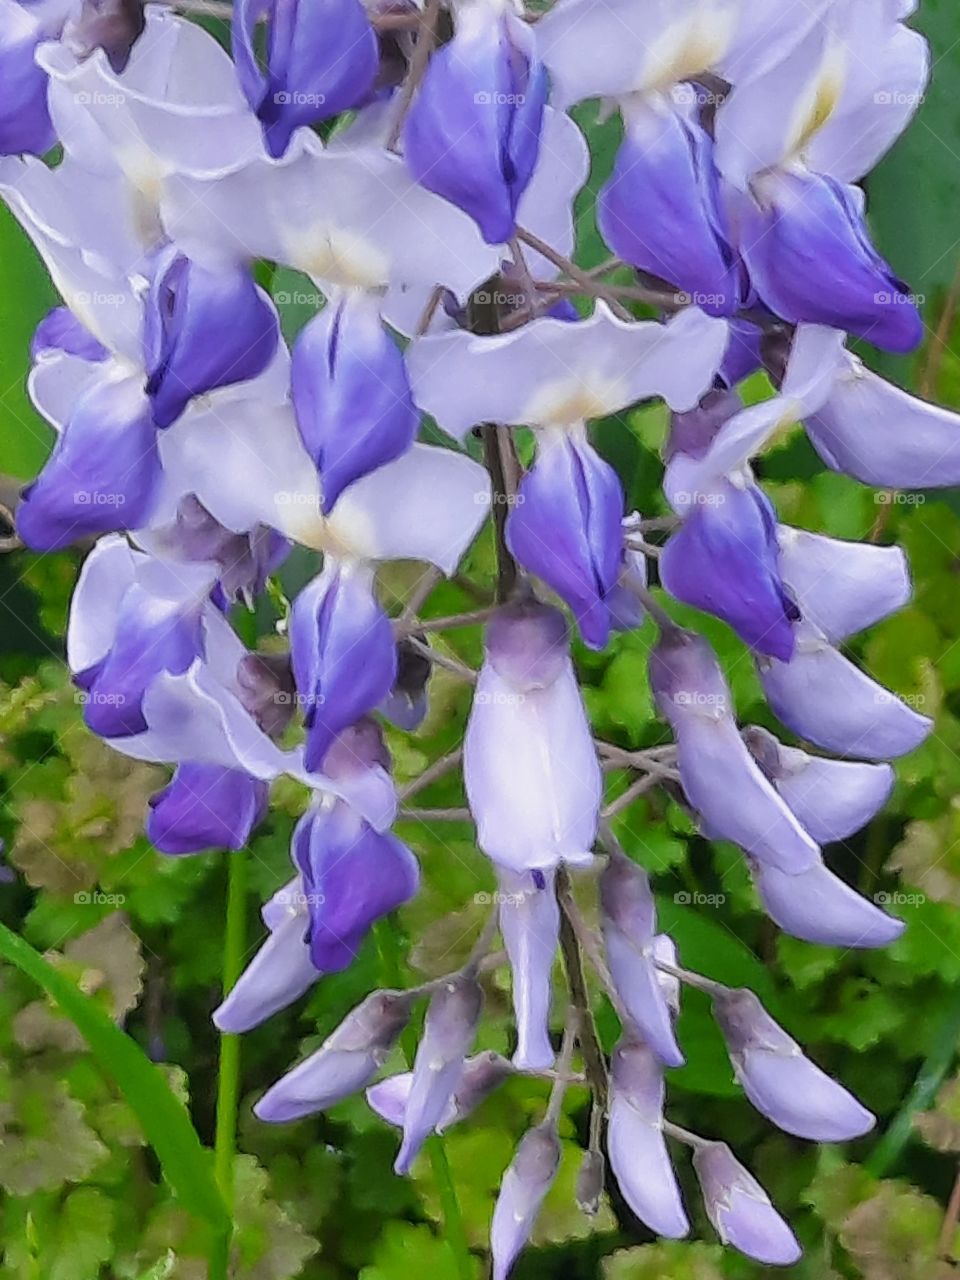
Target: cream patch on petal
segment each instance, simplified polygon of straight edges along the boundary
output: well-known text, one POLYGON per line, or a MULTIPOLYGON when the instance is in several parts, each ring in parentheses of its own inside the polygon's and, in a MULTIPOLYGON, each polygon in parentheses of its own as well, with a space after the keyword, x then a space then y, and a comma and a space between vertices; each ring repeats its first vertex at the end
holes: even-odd
POLYGON ((319 282, 331 283, 343 288, 373 289, 386 287, 389 282, 390 268, 388 257, 369 240, 353 231, 330 223, 316 224, 286 237, 286 249, 292 264, 319 282))
POLYGON ((529 403, 523 415, 523 420, 534 426, 572 427, 585 421, 603 417, 612 412, 612 407, 622 403, 617 383, 572 378, 564 384, 554 382, 539 390, 529 403))

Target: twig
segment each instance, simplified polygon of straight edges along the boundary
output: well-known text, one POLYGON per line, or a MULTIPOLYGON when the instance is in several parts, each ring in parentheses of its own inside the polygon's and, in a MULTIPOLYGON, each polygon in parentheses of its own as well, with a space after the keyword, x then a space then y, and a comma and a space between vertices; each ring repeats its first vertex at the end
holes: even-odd
POLYGON ((398 794, 398 800, 402 802, 416 794, 458 766, 462 759, 462 747, 457 749, 434 762, 415 778, 401 788, 398 794))
POLYGON ((440 11, 440 0, 425 0, 419 23, 419 31, 410 63, 409 69, 399 96, 396 113, 386 144, 388 150, 396 151, 405 120, 417 89, 426 71, 436 41, 438 20, 440 11))
MULTIPOLYGON (((593 295, 596 290, 595 281, 570 260, 555 250, 550 245, 528 230, 518 227, 517 234, 519 241, 536 251, 576 282, 584 287, 584 291, 593 295)), ((595 295, 604 297, 611 309, 621 320, 632 321, 634 318, 628 310, 611 295, 605 292, 595 295)))
POLYGON ((650 773, 637 779, 618 797, 602 810, 603 817, 608 818, 614 817, 628 807, 638 798, 647 791, 660 784, 663 780, 661 775, 657 773, 650 773))
POLYGON ((406 638, 407 644, 434 664, 448 671, 471 684, 475 684, 477 680, 477 673, 469 667, 455 659, 439 652, 420 640, 415 636, 411 635, 406 638))
POLYGON ((594 1094, 594 1106, 599 1107, 602 1113, 606 1113, 609 1096, 609 1083, 606 1063, 599 1041, 590 1006, 589 995, 584 975, 579 943, 569 913, 571 897, 569 874, 562 866, 557 873, 557 892, 561 910, 560 929, 560 944, 571 1000, 577 1011, 577 1035, 584 1061, 586 1075, 594 1094))
POLYGON ((494 527, 497 555, 497 602, 504 603, 512 595, 520 579, 519 569, 506 544, 506 524, 510 506, 516 495, 521 469, 512 435, 505 427, 487 424, 481 428, 486 466, 491 477, 494 527))
POLYGON ((712 996, 725 995, 729 992, 730 988, 704 976, 671 964, 653 956, 653 962, 657 968, 687 984, 712 996))
POLYGON ((413 631, 420 633, 441 632, 480 624, 489 620, 497 611, 495 607, 489 607, 469 612, 433 619, 424 620, 416 618, 399 620, 393 625, 398 633, 413 631))
POLYGON ((715 1145, 711 1140, 703 1138, 684 1128, 664 1119, 661 1125, 663 1133, 696 1150, 715 1145))
POLYGON ((569 1082, 578 1021, 578 1011, 572 1004, 567 1012, 562 1043, 554 1081, 551 1090, 544 1122, 556 1129, 560 1117, 563 1101, 569 1082))
POLYGON ((401 808, 398 814, 398 821, 416 820, 426 823, 430 821, 447 821, 452 822, 466 821, 473 822, 473 816, 469 808, 458 808, 438 809, 428 808, 401 808))
POLYGON ((395 623, 397 627, 406 626, 417 614, 443 576, 442 572, 432 566, 419 580, 395 623))

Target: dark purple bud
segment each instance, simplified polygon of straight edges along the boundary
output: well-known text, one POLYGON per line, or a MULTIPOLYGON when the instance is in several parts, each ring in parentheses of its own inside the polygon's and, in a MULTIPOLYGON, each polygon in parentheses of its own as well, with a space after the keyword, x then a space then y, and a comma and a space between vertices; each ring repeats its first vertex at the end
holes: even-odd
POLYGON ((339 733, 376 708, 388 695, 396 679, 397 658, 392 626, 373 594, 373 576, 370 570, 334 565, 301 591, 293 606, 290 629, 293 670, 307 730, 305 765, 310 772, 320 769, 326 753, 339 733))
POLYGON ((800 615, 781 578, 776 512, 759 486, 724 480, 710 491, 686 494, 692 505, 682 510, 683 523, 664 548, 660 563, 661 583, 675 598, 723 619, 756 652, 789 661, 795 649, 794 623, 800 615))
POLYGON ((708 642, 693 633, 674 629, 664 633, 650 656, 650 679, 657 703, 677 734, 679 774, 686 797, 702 818, 709 838, 732 840, 757 859, 794 875, 820 862, 819 849, 761 771, 743 743, 734 718, 730 691, 708 642))
POLYGON ((756 995, 745 989, 735 989, 713 996, 714 1013, 725 1038, 736 1076, 752 1105, 786 1133, 820 1142, 841 1142, 861 1136, 874 1127, 875 1119, 852 1095, 803 1055, 801 1048, 765 1010, 756 995))
POLYGON ((302 441, 321 473, 323 512, 330 513, 341 493, 352 483, 404 454, 414 441, 419 422, 402 353, 380 319, 378 300, 368 293, 354 292, 330 303, 301 332, 294 347, 292 362, 292 398, 302 441))
POLYGON ((662 1130, 664 1095, 663 1068, 651 1049, 639 1041, 628 1037, 620 1041, 611 1057, 611 1082, 613 1091, 607 1142, 611 1169, 626 1201, 638 1218, 657 1234, 671 1238, 681 1238, 687 1234, 689 1226, 662 1130))
POLYGON ((617 586, 623 560, 623 536, 624 494, 616 473, 595 451, 585 437, 558 431, 541 434, 536 461, 521 483, 518 502, 510 511, 506 528, 508 547, 525 569, 539 577, 568 604, 576 616, 585 642, 593 648, 603 648, 609 639, 610 621, 607 598, 617 586))
POLYGON ((294 831, 292 857, 300 871, 309 912, 308 940, 315 968, 326 973, 341 971, 350 965, 374 922, 412 898, 419 884, 419 867, 411 851, 393 834, 377 832, 351 806, 342 801, 324 802, 303 816, 294 831))
POLYGON ((253 717, 263 732, 276 739, 283 735, 293 716, 295 705, 295 690, 289 654, 262 654, 246 654, 237 666, 236 678, 241 704, 253 717))
POLYGON ((665 460, 670 463, 679 453, 697 459, 704 456, 721 428, 744 407, 739 395, 731 390, 715 389, 707 393, 697 408, 686 412, 671 413, 669 434, 665 450, 665 460))
POLYGON ((103 48, 113 70, 119 74, 126 66, 132 46, 142 33, 145 23, 142 0, 82 0, 82 6, 78 14, 67 22, 64 32, 64 40, 80 60, 88 57, 98 48, 103 48))
POLYGON ((253 829, 266 814, 269 785, 239 769, 187 762, 179 765, 170 784, 149 800, 146 834, 157 849, 166 854, 190 854, 209 849, 241 849, 246 845, 253 829))
POLYGON ((359 104, 371 88, 378 69, 379 57, 377 40, 360 0, 238 0, 236 17, 232 25, 234 57, 242 90, 263 125, 267 149, 274 158, 284 155, 295 129, 332 117, 359 104), (265 31, 265 66, 258 57, 259 36, 265 31), (257 25, 265 18, 265 28, 257 25))
POLYGON ((576 1200, 579 1208, 590 1217, 594 1217, 599 1211, 605 1183, 605 1159, 600 1151, 588 1151, 584 1154, 578 1174, 575 1191, 576 1200))
POLYGON ((729 322, 729 341, 718 376, 726 387, 732 388, 762 367, 761 342, 767 333, 748 321, 734 319, 729 322))
POLYGON ((445 1116, 451 1099, 461 1085, 465 1058, 473 1043, 483 1004, 482 989, 473 974, 463 973, 443 982, 432 998, 426 1016, 423 1035, 416 1054, 410 1091, 404 1115, 403 1140, 394 1167, 398 1174, 406 1174, 426 1139, 445 1116))
POLYGON ((554 1129, 544 1123, 528 1131, 520 1142, 511 1164, 504 1175, 494 1212, 491 1230, 492 1280, 506 1280, 517 1257, 528 1241, 545 1198, 557 1174, 561 1156, 560 1144, 554 1129))
MULTIPOLYGON (((393 689, 380 707, 381 713, 393 724, 406 732, 414 732, 424 720, 428 710, 427 687, 432 671, 432 662, 406 639, 401 639, 397 644, 397 674, 393 689)), ((422 636, 423 643, 427 643, 426 636, 422 636)))
POLYGON ((740 211, 740 247, 753 285, 763 302, 778 316, 791 323, 813 323, 851 332, 888 351, 911 352, 923 338, 923 323, 907 284, 897 278, 872 245, 863 217, 863 194, 824 175, 778 170, 758 179, 740 211))
POLYGON ((740 267, 731 248, 712 155, 713 141, 691 111, 682 111, 661 96, 650 95, 624 107, 625 135, 611 176, 599 195, 598 224, 606 243, 623 260, 687 293, 692 303, 712 315, 729 315, 741 305, 740 267))
POLYGON ((37 480, 25 489, 17 514, 17 530, 26 545, 37 551, 59 550, 81 539, 114 531, 140 528, 147 523, 155 501, 162 472, 149 403, 133 379, 100 381, 82 395, 37 480))
POLYGON ((644 1039, 666 1065, 676 1067, 683 1065, 684 1058, 675 1038, 672 1018, 655 963, 656 912, 647 873, 620 853, 611 856, 600 878, 600 892, 603 932, 608 964, 614 983, 627 1011, 644 1039))
POLYGON ((777 1212, 761 1186, 736 1158, 726 1144, 712 1142, 696 1147, 692 1161, 703 1195, 707 1214, 723 1244, 732 1246, 748 1256, 768 1266, 786 1266, 795 1263, 801 1256, 801 1249, 790 1227, 777 1212))
POLYGON ((148 376, 146 390, 152 402, 155 424, 161 428, 173 424, 194 396, 257 377, 267 367, 277 348, 279 329, 275 309, 265 293, 259 289, 244 266, 203 267, 169 247, 161 249, 154 260, 144 319, 144 362, 148 376))
POLYGON ((545 68, 536 55, 533 31, 514 14, 494 4, 478 3, 457 11, 455 37, 433 55, 404 126, 404 151, 408 166, 419 183, 462 209, 475 220, 488 244, 503 243, 513 235, 518 204, 532 177, 537 161, 548 86, 545 68))
POLYGON ((249 606, 263 589, 267 579, 289 552, 290 543, 275 531, 263 525, 257 525, 250 533, 236 533, 222 525, 203 505, 194 494, 187 494, 180 501, 175 518, 170 524, 151 534, 152 544, 164 555, 170 558, 191 561, 212 561, 221 567, 220 585, 228 601, 233 602, 242 598, 249 606))
POLYGON ((270 1088, 253 1108, 259 1119, 274 1123, 289 1121, 326 1109, 365 1087, 383 1063, 409 1019, 415 997, 406 992, 386 990, 374 992, 352 1011, 320 1049, 301 1063, 270 1088))

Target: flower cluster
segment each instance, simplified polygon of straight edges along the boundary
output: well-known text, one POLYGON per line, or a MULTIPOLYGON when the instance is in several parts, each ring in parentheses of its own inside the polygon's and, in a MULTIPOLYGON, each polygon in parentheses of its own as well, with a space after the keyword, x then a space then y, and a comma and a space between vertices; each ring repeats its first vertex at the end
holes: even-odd
POLYGON ((306 1116, 366 1087, 371 1108, 403 1131, 396 1168, 405 1173, 430 1134, 458 1122, 514 1071, 552 1078, 551 1102, 506 1171, 491 1230, 495 1278, 507 1276, 559 1166, 558 1115, 578 1044, 595 1107, 580 1199, 595 1210, 607 1161, 627 1203, 654 1232, 677 1238, 689 1230, 666 1139, 689 1145, 708 1214, 721 1239, 766 1264, 792 1263, 799 1246, 762 1189, 725 1144, 683 1131, 664 1117, 665 1070, 684 1061, 675 1026, 683 983, 708 992, 737 1077, 754 1107, 789 1135, 840 1142, 867 1132, 874 1117, 812 1062, 752 995, 688 971, 658 924, 648 876, 619 850, 603 811, 602 760, 635 770, 637 790, 662 782, 681 795, 706 835, 741 847, 767 914, 793 937, 839 947, 883 946, 902 927, 831 873, 821 847, 859 830, 888 799, 895 759, 927 737, 930 721, 870 680, 842 651, 843 642, 908 601, 910 577, 899 549, 847 543, 781 525, 750 464, 780 428, 801 422, 826 465, 873 486, 913 488, 960 484, 960 419, 887 384, 845 348, 848 334, 895 353, 914 349, 924 332, 916 301, 871 244, 858 183, 906 126, 928 78, 926 44, 907 25, 910 0, 559 0, 541 15, 507 0, 456 0, 449 15, 433 0, 236 0, 230 56, 209 32, 166 7, 115 0, 0 0, 0 192, 44 260, 64 302, 36 330, 29 395, 58 433, 54 452, 18 507, 19 537, 41 552, 96 538, 75 591, 66 641, 87 724, 121 754, 176 767, 146 817, 149 839, 167 855, 244 847, 282 774, 298 779, 313 797, 292 838, 292 880, 262 909, 268 939, 214 1016, 224 1032, 250 1029, 350 962, 373 924, 416 894, 419 865, 391 829, 398 805, 379 716, 410 732, 424 719, 435 652, 416 627, 416 604, 398 623, 377 598, 377 563, 411 558, 451 575, 487 519, 496 524, 500 595, 488 625, 463 747, 463 780, 480 847, 500 877, 493 915, 465 967, 419 988, 373 992, 319 1049, 266 1092, 255 1111, 266 1122, 306 1116), (593 740, 570 651, 571 625, 593 649, 648 619, 658 631, 649 666, 653 695, 674 740, 639 754, 593 740), (674 516, 649 521, 627 511, 619 477, 591 443, 589 423, 655 398, 671 408, 664 491, 674 516), (652 558, 667 596, 722 618, 751 650, 772 712, 810 752, 738 721, 729 686, 706 639, 677 625, 646 586, 652 558), (573 204, 591 165, 586 141, 567 109, 593 97, 622 116, 623 141, 597 202, 597 222, 613 258, 589 272, 576 264, 573 204), (264 593, 295 543, 319 558, 285 619, 286 649, 250 650, 232 623, 264 593), (577 985, 559 1056, 550 1025, 553 963, 560 944, 570 977, 583 957, 617 1009, 623 1034, 607 1062, 577 985), (512 967, 517 1043, 513 1059, 473 1050, 496 930, 512 967), (314 284, 318 307, 288 347, 270 288, 280 268, 314 284), (423 1032, 411 1069, 374 1082, 419 999, 429 999, 423 1032), (571 877, 599 862, 600 936, 585 924, 570 893, 571 877), (746 407, 740 386, 763 369, 774 394, 746 407), (512 427, 533 431, 535 459, 521 468, 512 427), (428 414, 445 443, 417 442, 428 414))

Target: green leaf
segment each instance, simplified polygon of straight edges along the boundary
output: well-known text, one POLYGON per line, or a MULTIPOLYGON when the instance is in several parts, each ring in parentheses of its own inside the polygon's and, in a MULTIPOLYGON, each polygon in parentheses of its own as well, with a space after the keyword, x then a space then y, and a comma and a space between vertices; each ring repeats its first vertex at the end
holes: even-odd
POLYGON ((52 441, 52 432, 31 406, 26 394, 25 381, 30 340, 35 327, 56 300, 42 263, 10 212, 0 202, 0 399, 0 472, 21 479, 30 479, 36 474, 48 454, 52 441))
POLYGON ((85 995, 64 975, 16 934, 0 924, 0 956, 31 978, 63 1008, 86 1039, 102 1070, 113 1079, 134 1111, 157 1155, 166 1178, 186 1208, 207 1222, 214 1234, 225 1237, 232 1225, 213 1177, 212 1159, 202 1146, 184 1105, 171 1091, 159 1070, 135 1043, 109 1017, 98 1004, 85 995))

